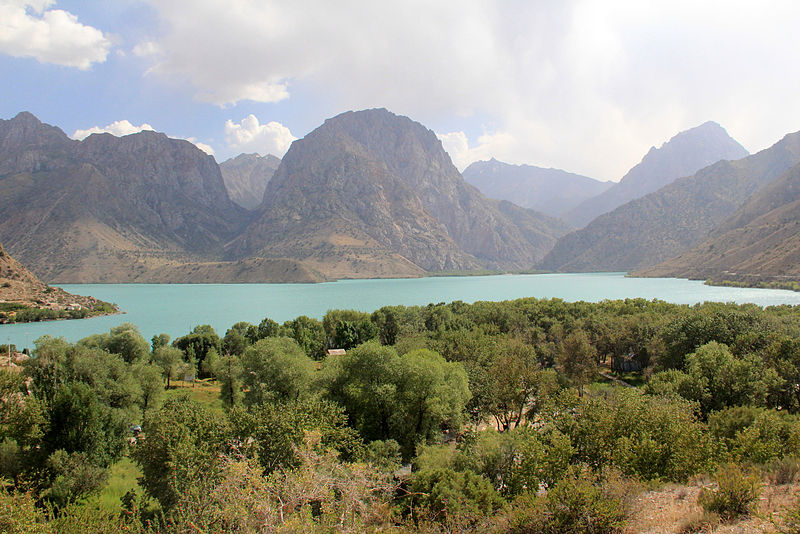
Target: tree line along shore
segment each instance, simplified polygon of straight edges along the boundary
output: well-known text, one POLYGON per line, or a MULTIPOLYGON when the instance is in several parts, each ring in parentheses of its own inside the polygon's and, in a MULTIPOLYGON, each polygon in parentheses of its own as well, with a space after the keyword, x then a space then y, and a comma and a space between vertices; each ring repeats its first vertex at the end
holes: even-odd
POLYGON ((371 313, 331 309, 322 320, 302 316, 281 324, 266 318, 258 324, 236 323, 222 336, 205 324, 174 340, 162 333, 148 341, 129 323, 73 343, 47 336, 37 340, 30 358, 0 369, 0 529, 10 532, 616 532, 641 532, 672 510, 674 532, 714 531, 735 524, 754 530, 797 532, 800 503, 794 500, 800 480, 800 308, 708 303, 689 306, 634 299, 590 303, 528 298, 511 301, 388 306, 371 313))

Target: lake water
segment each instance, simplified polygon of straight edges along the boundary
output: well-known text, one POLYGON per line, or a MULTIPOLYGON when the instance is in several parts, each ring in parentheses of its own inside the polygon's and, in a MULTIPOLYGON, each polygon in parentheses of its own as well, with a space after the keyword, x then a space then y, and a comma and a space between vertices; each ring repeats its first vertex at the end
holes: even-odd
POLYGON ((174 338, 185 334, 199 324, 211 324, 221 336, 234 322, 243 321, 257 324, 265 317, 281 322, 303 315, 321 319, 328 309, 353 309, 370 312, 385 305, 413 305, 460 300, 466 302, 507 300, 525 297, 549 298, 556 297, 568 301, 593 301, 641 297, 683 304, 711 301, 744 303, 751 302, 761 305, 800 304, 800 293, 789 291, 705 286, 702 282, 676 279, 626 278, 624 273, 592 273, 588 274, 553 274, 458 277, 439 277, 412 279, 350 280, 318 284, 75 284, 60 286, 69 292, 96 297, 119 305, 124 314, 88 319, 7 325, 0 325, 0 345, 9 342, 20 347, 32 347, 35 339, 46 334, 63 337, 72 342, 92 334, 104 332, 124 322, 135 323, 147 339, 164 331, 174 338))

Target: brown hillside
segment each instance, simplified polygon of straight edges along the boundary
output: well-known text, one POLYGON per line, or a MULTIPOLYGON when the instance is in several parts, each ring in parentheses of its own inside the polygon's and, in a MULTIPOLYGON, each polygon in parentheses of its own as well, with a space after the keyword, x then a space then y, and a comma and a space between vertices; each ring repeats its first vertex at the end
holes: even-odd
POLYGON ((735 161, 721 161, 701 170, 694 175, 680 179, 653 193, 627 203, 597 218, 584 228, 562 237, 539 266, 545 269, 568 272, 585 271, 628 271, 647 268, 669 259, 695 245, 741 206, 754 193, 800 162, 800 132, 788 135, 771 147, 751 156, 735 161))
POLYGON ((701 279, 712 279, 716 281, 769 282, 800 281, 800 164, 754 195, 735 213, 710 234, 708 238, 688 251, 657 266, 634 273, 643 276, 668 276, 701 279))
MULTIPOLYGON (((56 311, 85 309, 90 313, 100 309, 105 303, 94 298, 70 294, 59 288, 51 287, 45 284, 7 253, 0 243, 0 303, 20 304, 27 307, 52 310, 56 311)), ((0 322, 5 322, 9 317, 7 311, 0 310, 0 322)))

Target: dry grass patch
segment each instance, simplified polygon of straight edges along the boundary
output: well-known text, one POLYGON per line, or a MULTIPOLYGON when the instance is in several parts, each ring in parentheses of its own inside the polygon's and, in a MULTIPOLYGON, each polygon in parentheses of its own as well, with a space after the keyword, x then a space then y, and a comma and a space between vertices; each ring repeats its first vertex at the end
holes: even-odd
POLYGON ((792 506, 800 494, 800 484, 794 483, 785 485, 765 484, 761 493, 755 513, 747 518, 726 523, 713 514, 706 514, 697 501, 701 490, 713 486, 708 479, 702 479, 685 486, 669 485, 657 490, 645 492, 634 499, 631 514, 625 532, 629 534, 639 533, 654 534, 706 533, 725 534, 769 533, 777 531, 773 521, 779 522, 781 516, 786 508, 792 506))

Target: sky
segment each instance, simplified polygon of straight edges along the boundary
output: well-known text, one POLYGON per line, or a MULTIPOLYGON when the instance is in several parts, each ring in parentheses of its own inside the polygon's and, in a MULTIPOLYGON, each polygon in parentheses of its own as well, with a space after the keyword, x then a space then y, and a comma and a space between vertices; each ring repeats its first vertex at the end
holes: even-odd
POLYGON ((800 51, 795 38, 800 21, 800 3, 795 0, 651 0, 371 0, 110 0, 0 0, 0 118, 8 120, 24 109, 76 139, 103 130, 119 136, 150 128, 193 142, 221 162, 242 152, 283 155, 293 140, 306 135, 326 119, 348 110, 382 107, 420 122, 437 134, 459 170, 474 161, 494 158, 510 163, 559 168, 603 180, 618 180, 654 146, 659 146, 679 132, 713 119, 753 153, 800 129, 800 51))

